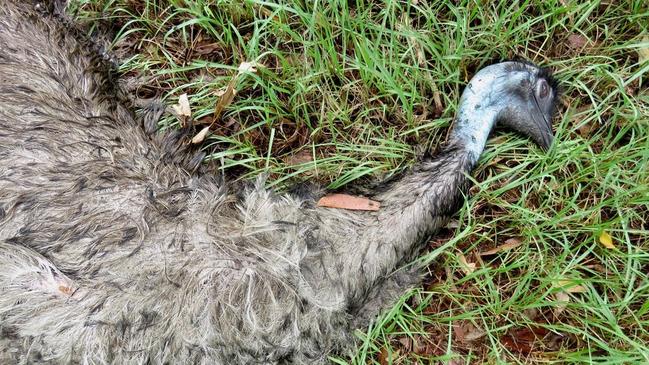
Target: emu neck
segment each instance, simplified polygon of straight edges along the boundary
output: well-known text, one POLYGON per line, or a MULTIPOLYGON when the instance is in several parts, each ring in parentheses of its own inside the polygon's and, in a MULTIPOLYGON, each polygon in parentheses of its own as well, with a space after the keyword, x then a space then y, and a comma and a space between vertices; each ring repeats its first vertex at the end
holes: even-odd
POLYGON ((495 124, 499 112, 502 107, 497 99, 498 92, 496 84, 496 75, 490 74, 485 75, 477 75, 467 86, 462 96, 454 128, 451 134, 451 143, 456 146, 460 146, 466 153, 471 166, 476 164, 485 147, 489 135, 495 124))

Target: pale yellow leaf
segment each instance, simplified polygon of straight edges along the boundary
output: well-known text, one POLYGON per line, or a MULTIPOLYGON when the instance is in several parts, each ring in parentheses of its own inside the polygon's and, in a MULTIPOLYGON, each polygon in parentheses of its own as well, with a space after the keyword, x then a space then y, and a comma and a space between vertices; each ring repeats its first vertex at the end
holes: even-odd
POLYGON ((599 239, 600 243, 604 246, 609 249, 614 249, 615 247, 611 236, 608 232, 604 231, 600 234, 599 239))
POLYGON ((210 131, 210 127, 208 126, 206 126, 197 134, 192 138, 191 143, 193 144, 197 144, 203 142, 205 138, 206 138, 210 131))
POLYGON ((587 288, 581 285, 576 284, 573 280, 567 280, 563 279, 565 280, 558 280, 553 283, 553 287, 561 288, 563 292, 570 293, 582 293, 587 292, 587 288))
POLYGON ((505 241, 505 243, 493 249, 480 253, 480 256, 486 256, 493 255, 500 252, 510 250, 519 246, 522 245, 522 241, 516 238, 510 238, 505 241))
POLYGON ((645 36, 642 40, 642 42, 645 45, 637 49, 638 56, 638 61, 640 65, 643 65, 644 63, 649 61, 649 36, 645 36))
POLYGON ((466 258, 462 253, 458 253, 458 258, 462 267, 461 268, 465 274, 465 275, 469 275, 475 271, 476 269, 476 263, 469 263, 466 258))
POLYGON ((378 211, 380 207, 380 203, 364 197, 360 197, 343 194, 332 194, 323 197, 318 201, 317 205, 321 207, 337 208, 341 209, 371 211, 378 211))
POLYGON ((555 298, 558 303, 555 307, 554 309, 555 315, 557 315, 561 313, 566 307, 570 300, 569 294, 563 291, 561 291, 554 294, 555 298))
POLYGON ((179 96, 178 100, 178 104, 172 106, 174 110, 179 116, 190 117, 191 115, 191 110, 188 98, 188 96, 186 93, 179 96))
POLYGON ((239 75, 240 74, 247 72, 256 73, 257 71, 257 63, 253 61, 254 62, 242 62, 238 68, 239 75))
POLYGON ((564 289, 569 293, 583 293, 587 292, 587 288, 581 285, 575 285, 564 289))

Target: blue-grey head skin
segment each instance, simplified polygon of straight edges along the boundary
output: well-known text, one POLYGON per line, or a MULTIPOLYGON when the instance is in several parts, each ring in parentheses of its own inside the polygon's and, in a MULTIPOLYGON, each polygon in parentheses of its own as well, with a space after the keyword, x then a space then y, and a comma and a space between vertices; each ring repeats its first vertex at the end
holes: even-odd
POLYGON ((455 127, 451 135, 453 140, 465 144, 468 152, 477 158, 482 152, 490 132, 496 124, 501 125, 528 136, 543 149, 550 149, 553 139, 551 122, 557 97, 556 83, 547 70, 526 62, 510 61, 495 64, 484 68, 474 76, 464 90, 458 110, 455 127))

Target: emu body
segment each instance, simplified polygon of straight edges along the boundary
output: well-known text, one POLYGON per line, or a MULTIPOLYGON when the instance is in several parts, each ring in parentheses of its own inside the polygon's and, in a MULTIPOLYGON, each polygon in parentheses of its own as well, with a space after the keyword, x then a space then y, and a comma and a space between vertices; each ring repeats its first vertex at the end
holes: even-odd
POLYGON ((343 351, 353 342, 352 329, 366 326, 369 320, 420 279, 417 270, 398 270, 420 251, 428 238, 456 211, 467 186, 467 175, 475 165, 494 123, 503 123, 525 133, 546 147, 551 143, 550 120, 555 91, 546 75, 535 66, 513 62, 493 65, 477 74, 465 92, 450 143, 439 153, 375 192, 372 198, 383 203, 379 212, 355 212, 315 207, 319 190, 307 196, 276 194, 263 188, 262 180, 240 187, 223 183, 198 162, 201 157, 187 153, 176 136, 146 133, 152 128, 135 119, 102 62, 73 29, 58 18, 38 12, 30 2, 7 1, 0 9, 0 363, 185 363, 230 364, 322 363, 332 351, 343 351))

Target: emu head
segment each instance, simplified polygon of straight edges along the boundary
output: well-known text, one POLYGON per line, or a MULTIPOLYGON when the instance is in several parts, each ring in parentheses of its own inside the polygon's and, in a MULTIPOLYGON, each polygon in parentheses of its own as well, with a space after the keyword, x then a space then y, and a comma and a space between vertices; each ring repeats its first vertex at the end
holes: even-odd
POLYGON ((557 84, 547 69, 540 68, 531 63, 515 61, 509 61, 488 66, 479 71, 472 79, 463 93, 458 114, 458 125, 455 132, 456 137, 464 140, 474 152, 481 152, 488 133, 495 124, 509 128, 529 137, 543 149, 547 149, 552 145, 553 135, 551 122, 558 96, 557 84))
POLYGON ((553 135, 551 122, 555 109, 558 94, 556 83, 547 69, 538 68, 534 65, 520 62, 503 63, 502 66, 509 75, 503 84, 505 101, 507 105, 498 116, 496 122, 501 125, 512 129, 529 137, 544 149, 549 149, 553 140, 553 135))

